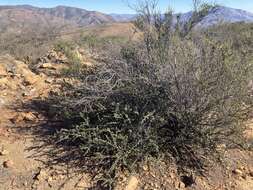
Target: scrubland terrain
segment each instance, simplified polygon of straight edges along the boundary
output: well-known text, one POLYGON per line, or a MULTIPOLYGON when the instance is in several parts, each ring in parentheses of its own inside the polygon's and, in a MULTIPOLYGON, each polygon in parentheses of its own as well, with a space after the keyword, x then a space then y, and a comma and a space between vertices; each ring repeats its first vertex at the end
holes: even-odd
MULTIPOLYGON (((165 17, 143 9, 142 13, 134 23, 110 23, 112 17, 97 15, 109 22, 84 28, 79 26, 71 31, 66 28, 60 31, 45 27, 41 30, 32 29, 25 33, 2 33, 0 47, 2 51, 0 60, 0 190, 54 190, 58 189, 69 190, 75 189, 158 190, 253 190, 253 77, 253 23, 231 23, 218 25, 200 30, 192 30, 209 7, 203 6, 201 10, 195 12, 187 25, 173 25, 173 13, 168 13, 165 17)), ((75 20, 75 15, 64 15, 65 7, 58 7, 51 15, 61 15, 61 19, 75 20)), ((20 7, 19 11, 29 10, 31 14, 38 14, 38 10, 33 7, 20 7)), ((40 9, 39 14, 49 16, 48 10, 40 9)), ((79 14, 87 14, 79 9, 79 14)), ((83 23, 79 20, 76 25, 83 23)))

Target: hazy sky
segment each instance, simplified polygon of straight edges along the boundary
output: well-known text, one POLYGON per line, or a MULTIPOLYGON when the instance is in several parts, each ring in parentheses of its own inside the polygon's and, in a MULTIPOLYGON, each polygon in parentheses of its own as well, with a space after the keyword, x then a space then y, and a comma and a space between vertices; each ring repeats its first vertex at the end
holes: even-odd
MULTIPOLYGON (((83 8, 89 10, 95 10, 107 13, 131 13, 134 11, 127 7, 127 1, 133 4, 137 0, 0 0, 0 5, 7 5, 28 4, 41 7, 53 7, 59 5, 64 5, 78 7, 83 8)), ((165 10, 168 6, 172 7, 175 12, 185 12, 190 10, 192 6, 192 0, 160 0, 160 5, 159 5, 161 10, 165 10)), ((211 0, 211 2, 215 2, 221 5, 242 9, 253 12, 253 0, 211 0)))

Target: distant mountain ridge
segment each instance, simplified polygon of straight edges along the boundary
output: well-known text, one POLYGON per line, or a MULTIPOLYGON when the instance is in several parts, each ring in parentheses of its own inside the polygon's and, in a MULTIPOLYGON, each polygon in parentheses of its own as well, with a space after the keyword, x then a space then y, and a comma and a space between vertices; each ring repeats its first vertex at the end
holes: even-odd
MULTIPOLYGON (((206 15, 202 18, 201 18, 199 22, 195 24, 194 28, 206 28, 215 25, 225 23, 238 23, 236 22, 252 23, 253 21, 253 13, 248 12, 240 9, 236 9, 222 6, 216 6, 218 7, 211 8, 206 15)), ((190 20, 192 16, 192 12, 188 12, 183 14, 182 15, 181 13, 179 21, 181 25, 182 24, 186 23, 190 20)))
MULTIPOLYGON (((84 9, 72 7, 63 6, 59 6, 52 8, 42 8, 36 7, 29 5, 19 5, 15 6, 0 6, 0 32, 11 33, 20 33, 23 31, 31 30, 36 30, 38 31, 42 29, 47 30, 47 28, 52 28, 60 30, 64 30, 66 28, 70 29, 76 27, 83 27, 96 25, 117 22, 127 22, 131 21, 135 19, 137 15, 133 14, 105 14, 100 12, 94 11, 89 11, 84 9)), ((226 7, 218 6, 220 7, 211 8, 208 13, 195 24, 194 28, 205 28, 222 22, 226 23, 243 22, 253 22, 253 13, 248 12, 243 10, 226 7)), ((188 12, 186 13, 180 14, 179 19, 180 24, 186 23, 192 16, 192 12, 188 12)), ((176 22, 177 18, 173 20, 176 22)), ((179 14, 175 14, 175 17, 179 14)))
POLYGON ((120 22, 127 22, 135 19, 136 18, 136 14, 121 14, 111 13, 110 15, 115 21, 120 22))
MULTIPOLYGON (((211 8, 208 13, 208 14, 203 17, 197 24, 196 22, 195 28, 204 28, 215 25, 221 23, 231 23, 242 22, 249 23, 253 22, 253 13, 249 12, 239 9, 232 8, 221 6, 216 6, 218 7, 211 8)), ((111 15, 115 20, 120 21, 124 21, 124 22, 133 20, 138 16, 134 14, 111 14, 111 15)), ((184 24, 190 20, 192 16, 192 11, 180 14, 175 14, 174 22, 176 22, 176 17, 179 16, 179 20, 180 24, 184 24)))
MULTIPOLYGON (((33 23, 37 23, 38 20, 46 20, 49 24, 53 21, 59 20, 59 24, 64 23, 82 27, 83 26, 87 26, 100 24, 114 22, 116 21, 109 15, 105 14, 95 11, 89 11, 84 9, 72 7, 63 6, 59 6, 52 8, 40 8, 28 5, 18 5, 16 6, 0 6, 0 30, 1 28, 1 21, 5 20, 6 24, 9 20, 20 22, 26 22, 26 24, 33 23), (27 15, 32 16, 27 20, 27 15)), ((53 23, 56 24, 58 23, 53 23)))
POLYGON ((94 11, 88 11, 84 9, 71 7, 63 6, 58 6, 54 8, 50 8, 44 9, 46 8, 41 8, 40 7, 39 12, 49 14, 53 16, 61 18, 76 24, 79 26, 84 26, 100 24, 112 22, 114 22, 114 20, 111 16, 100 12, 94 11))

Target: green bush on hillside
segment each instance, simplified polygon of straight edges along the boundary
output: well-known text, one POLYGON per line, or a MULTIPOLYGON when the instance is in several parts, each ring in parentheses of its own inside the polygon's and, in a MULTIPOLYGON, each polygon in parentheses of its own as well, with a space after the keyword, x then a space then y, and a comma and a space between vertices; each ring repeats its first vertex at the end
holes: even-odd
POLYGON ((62 72, 63 75, 70 77, 77 77, 77 78, 86 72, 86 67, 82 62, 82 61, 78 55, 77 50, 77 45, 72 42, 64 41, 60 41, 54 45, 54 47, 55 51, 62 52, 67 58, 68 67, 63 69, 62 72))

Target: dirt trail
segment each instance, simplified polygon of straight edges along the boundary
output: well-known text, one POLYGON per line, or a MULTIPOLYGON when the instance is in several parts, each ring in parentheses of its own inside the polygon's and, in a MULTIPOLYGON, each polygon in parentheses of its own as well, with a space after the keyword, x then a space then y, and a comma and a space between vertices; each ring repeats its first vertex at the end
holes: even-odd
MULTIPOLYGON (((79 171, 75 171, 67 165, 54 164, 48 165, 48 158, 50 155, 46 154, 51 151, 50 146, 45 146, 45 139, 41 140, 41 135, 36 134, 50 131, 48 122, 41 114, 25 106, 31 100, 38 98, 42 99, 50 94, 50 91, 57 89, 59 85, 55 76, 49 76, 42 73, 36 74, 29 69, 28 65, 22 62, 14 60, 11 56, 2 56, 0 59, 0 190, 55 190, 60 189, 64 190, 85 189, 89 189, 91 185, 88 175, 79 171)), ((117 189, 127 189, 131 190, 140 189, 168 189, 172 187, 175 189, 197 189, 202 190, 206 189, 215 190, 231 189, 240 190, 253 190, 253 156, 252 152, 235 150, 227 153, 227 162, 230 163, 229 173, 225 175, 221 167, 215 167, 210 173, 210 178, 196 178, 196 184, 191 187, 186 188, 184 184, 179 180, 181 176, 177 176, 173 170, 167 170, 168 175, 159 177, 159 171, 155 174, 155 168, 152 172, 144 170, 144 173, 136 177, 131 177, 125 187, 121 186, 117 189), (166 187, 160 187, 165 180, 170 184, 166 187)), ((245 134, 248 139, 253 139, 253 122, 249 122, 249 127, 245 134)), ((47 64, 43 69, 49 71, 57 71, 57 65, 47 64)))

